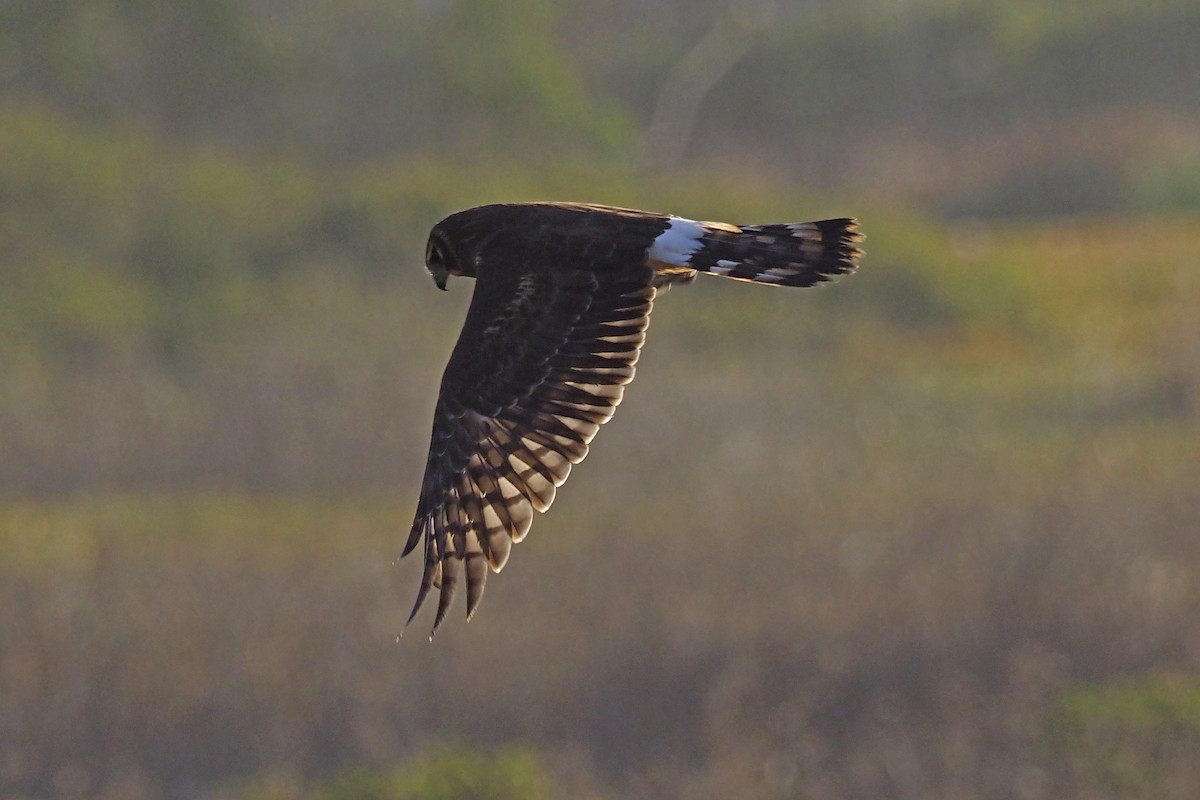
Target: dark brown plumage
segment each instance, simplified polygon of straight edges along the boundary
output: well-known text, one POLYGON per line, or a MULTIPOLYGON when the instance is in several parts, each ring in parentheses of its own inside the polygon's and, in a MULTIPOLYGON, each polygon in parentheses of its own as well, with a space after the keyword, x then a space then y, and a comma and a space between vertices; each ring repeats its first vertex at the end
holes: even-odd
POLYGON ((535 511, 546 511, 574 464, 582 460, 599 426, 611 418, 634 371, 658 287, 692 279, 699 272, 772 285, 808 286, 855 270, 860 239, 854 219, 839 219, 787 225, 735 226, 612 207, 561 203, 487 205, 453 214, 436 225, 429 236, 425 262, 440 289, 450 276, 475 277, 477 283, 464 325, 444 373, 435 412, 432 439, 414 523, 404 550, 405 556, 423 542, 425 568, 410 623, 432 587, 440 588, 434 631, 441 624, 460 583, 466 581, 468 618, 478 605, 489 570, 500 571, 513 544, 526 536, 535 511))

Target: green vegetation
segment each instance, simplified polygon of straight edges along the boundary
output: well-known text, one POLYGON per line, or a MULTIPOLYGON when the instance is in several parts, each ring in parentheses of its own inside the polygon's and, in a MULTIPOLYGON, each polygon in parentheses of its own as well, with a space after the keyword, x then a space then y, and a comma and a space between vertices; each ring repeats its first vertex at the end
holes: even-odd
POLYGON ((546 788, 547 780, 533 753, 510 746, 489 754, 459 747, 448 748, 419 757, 399 769, 385 771, 357 768, 346 771, 313 787, 305 788, 298 781, 281 776, 255 780, 233 793, 238 800, 540 800, 548 796, 546 788))
POLYGON ((443 798, 1192 798, 1199 776, 1200 486, 1195 467, 1200 431, 1200 124, 1192 85, 1200 20, 1194 3, 864 2, 811 4, 605 2, 215 2, 16 0, 0 11, 0 798, 439 800, 443 798), (861 273, 822 290, 785 293, 703 279, 658 298, 651 335, 625 403, 466 625, 458 608, 430 647, 425 615, 397 642, 420 569, 397 558, 414 505, 437 380, 472 289, 464 280, 438 294, 420 264, 426 230, 446 212, 481 202, 577 198, 750 223, 854 212, 869 234, 861 273), (669 75, 697 42, 743 30, 745 52, 709 90, 669 170, 642 141, 669 75))
POLYGON ((1168 795, 1186 783, 1193 785, 1200 775, 1194 756, 1200 749, 1200 684, 1194 675, 1150 675, 1099 686, 1080 685, 1065 688, 1054 708, 1049 731, 1053 754, 1064 762, 1064 775, 1080 796, 1159 797, 1168 795))
POLYGON ((318 791, 313 800, 540 800, 546 796, 545 780, 533 755, 514 749, 503 750, 490 757, 471 752, 463 753, 448 749, 441 754, 424 758, 406 769, 390 774, 365 772, 353 773, 335 779, 323 790, 318 791))

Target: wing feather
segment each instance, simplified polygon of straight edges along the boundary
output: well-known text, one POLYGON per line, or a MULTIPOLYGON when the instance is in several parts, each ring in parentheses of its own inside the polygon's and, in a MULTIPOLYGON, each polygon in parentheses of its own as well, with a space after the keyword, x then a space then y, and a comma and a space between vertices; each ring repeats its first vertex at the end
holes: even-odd
POLYGON ((636 258, 624 266, 608 264, 594 270, 531 257, 519 270, 506 263, 495 269, 481 267, 470 310, 442 381, 422 490, 405 555, 424 540, 425 568, 410 622, 433 587, 440 589, 434 631, 442 623, 460 582, 466 582, 468 619, 478 606, 489 570, 502 570, 513 544, 525 538, 535 513, 547 511, 574 464, 581 462, 600 426, 612 417, 640 353, 655 292, 652 271, 636 258))

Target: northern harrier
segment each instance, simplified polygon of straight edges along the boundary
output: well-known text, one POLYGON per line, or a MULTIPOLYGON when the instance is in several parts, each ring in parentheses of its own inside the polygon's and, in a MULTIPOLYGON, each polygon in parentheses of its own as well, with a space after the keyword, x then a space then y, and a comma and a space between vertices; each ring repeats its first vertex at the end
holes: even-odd
POLYGON ((445 370, 436 407, 431 444, 415 518, 403 555, 423 542, 425 566, 410 622, 433 586, 441 589, 433 631, 442 623, 461 577, 465 576, 468 619, 480 600, 489 568, 498 572, 531 525, 534 511, 547 511, 574 464, 581 462, 599 426, 611 418, 634 371, 658 288, 694 279, 698 272, 769 285, 806 287, 855 270, 859 255, 857 221, 844 218, 794 224, 738 226, 605 206, 561 203, 491 204, 455 213, 433 227, 426 249, 426 265, 438 287, 444 289, 449 276, 476 277, 476 286, 462 330, 445 370))

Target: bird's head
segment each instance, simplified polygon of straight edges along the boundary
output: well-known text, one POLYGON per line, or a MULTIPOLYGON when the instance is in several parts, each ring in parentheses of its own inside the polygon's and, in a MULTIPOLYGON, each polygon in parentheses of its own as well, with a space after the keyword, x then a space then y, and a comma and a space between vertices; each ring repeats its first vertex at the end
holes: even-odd
POLYGON ((494 205, 454 213, 437 223, 430 232, 426 250, 426 267, 438 288, 445 290, 449 276, 476 278, 481 259, 480 255, 486 243, 498 230, 495 220, 497 212, 503 211, 504 206, 494 205))

